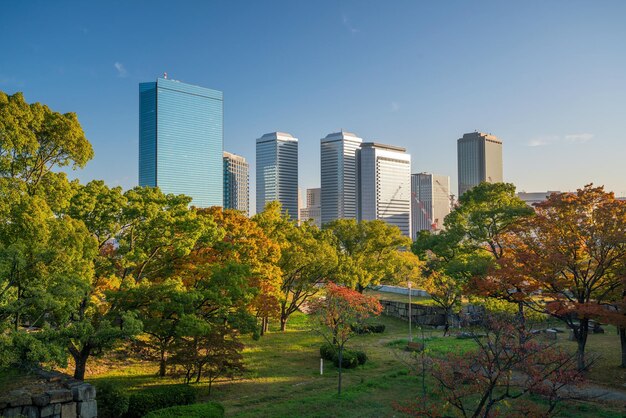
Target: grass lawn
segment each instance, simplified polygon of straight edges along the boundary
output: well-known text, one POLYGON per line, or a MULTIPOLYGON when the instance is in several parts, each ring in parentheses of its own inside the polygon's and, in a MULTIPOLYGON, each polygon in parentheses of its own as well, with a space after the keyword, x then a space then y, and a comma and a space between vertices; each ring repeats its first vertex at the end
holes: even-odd
MULTIPOLYGON (((319 348, 322 343, 322 338, 311 332, 305 314, 297 313, 289 320, 287 333, 277 332, 277 324, 271 324, 271 332, 257 341, 245 338, 246 349, 244 353, 248 371, 242 378, 214 383, 211 396, 205 383, 199 385, 200 399, 220 402, 225 407, 226 416, 249 417, 362 417, 400 416, 393 408, 393 403, 405 403, 415 400, 419 393, 420 379, 410 373, 410 355, 403 351, 408 331, 407 323, 394 318, 382 317, 376 320, 386 325, 385 333, 356 336, 348 343, 349 347, 365 351, 370 359, 366 364, 356 369, 344 371, 342 398, 337 397, 337 371, 331 364, 326 364, 324 375, 320 376, 319 348)), ((96 360, 88 370, 88 381, 95 382, 107 380, 126 385, 130 390, 146 385, 178 383, 177 379, 156 377, 157 364, 125 359, 122 351, 117 356, 96 360)), ((441 336, 441 331, 427 330, 424 336, 429 355, 440 355, 450 351, 471 352, 474 341, 441 336)), ((578 402, 566 404, 560 416, 575 417, 593 416, 608 417, 623 416, 619 411, 588 403, 578 402)), ((602 348, 601 340, 618 350, 617 336, 610 335, 590 337, 590 347, 602 348)), ((416 330, 414 338, 422 338, 416 330)))

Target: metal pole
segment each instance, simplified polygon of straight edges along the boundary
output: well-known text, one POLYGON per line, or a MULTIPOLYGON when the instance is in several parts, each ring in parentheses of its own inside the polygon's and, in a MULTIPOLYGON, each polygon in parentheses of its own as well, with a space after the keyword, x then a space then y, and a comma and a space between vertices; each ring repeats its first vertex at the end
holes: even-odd
POLYGON ((320 375, 323 375, 323 358, 320 358, 320 375))
POLYGON ((411 283, 409 280, 408 285, 408 289, 409 303, 408 307, 409 325, 409 342, 412 342, 412 322, 411 303, 411 292, 412 294, 411 287, 411 283))

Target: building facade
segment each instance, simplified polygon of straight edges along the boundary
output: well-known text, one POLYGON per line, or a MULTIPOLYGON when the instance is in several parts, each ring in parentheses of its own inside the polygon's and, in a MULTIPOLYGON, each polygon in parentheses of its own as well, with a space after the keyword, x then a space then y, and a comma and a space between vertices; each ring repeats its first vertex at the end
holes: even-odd
POLYGON ((264 135, 256 140, 256 213, 262 212, 266 204, 273 201, 280 201, 284 213, 288 213, 293 220, 298 220, 299 201, 298 196, 298 140, 289 134, 281 132, 272 132, 264 135))
POLYGON ((399 227, 404 235, 411 237, 411 158, 404 148, 370 142, 362 143, 358 153, 358 176, 359 180, 358 215, 358 220, 373 220, 378 219, 399 227))
POLYGON ((516 196, 523 201, 529 206, 533 206, 538 203, 545 201, 552 193, 557 194, 562 193, 559 191, 549 191, 545 192, 518 192, 516 196))
POLYGON ((224 176, 224 208, 239 210, 249 216, 249 165, 244 157, 227 152, 223 152, 224 176))
POLYGON ((192 198, 192 205, 199 207, 223 206, 223 92, 188 84, 165 78, 158 78, 155 82, 139 83, 139 186, 159 187, 164 193, 183 194, 192 198))
POLYGON ((340 131, 342 132, 332 133, 321 139, 321 223, 325 224, 336 219, 356 219, 358 210, 357 193, 357 152, 363 140, 352 133, 340 131))
POLYGON ((306 207, 300 209, 300 221, 312 220, 314 224, 321 228, 322 223, 321 218, 321 188, 312 188, 306 190, 306 207))
POLYGON ((418 232, 423 230, 436 231, 443 229, 443 222, 445 217, 449 214, 451 209, 450 198, 450 177, 428 173, 411 174, 411 221, 412 231, 411 236, 414 241, 418 232))
POLYGON ((494 183, 503 181, 502 142, 496 136, 479 132, 474 132, 465 134, 457 141, 458 169, 458 181, 459 197, 468 190, 482 182, 487 182, 494 183))

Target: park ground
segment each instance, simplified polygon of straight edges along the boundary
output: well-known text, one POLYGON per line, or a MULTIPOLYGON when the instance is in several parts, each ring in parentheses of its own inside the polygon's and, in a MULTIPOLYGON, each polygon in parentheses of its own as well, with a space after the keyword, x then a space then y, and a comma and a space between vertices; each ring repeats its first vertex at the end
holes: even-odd
MULTIPOLYGON (((225 408, 227 417, 370 417, 403 416, 394 410, 394 404, 415 401, 420 394, 421 378, 413 372, 411 356, 402 349, 405 345, 408 329, 407 322, 383 316, 375 320, 386 325, 385 333, 355 336, 348 344, 350 348, 366 351, 369 361, 356 369, 344 371, 343 394, 337 398, 337 370, 330 364, 325 365, 324 374, 320 375, 319 348, 323 339, 312 331, 306 315, 297 312, 290 319, 287 332, 278 332, 277 323, 271 324, 270 332, 257 341, 244 337, 247 372, 234 380, 224 379, 214 384, 210 395, 206 383, 198 384, 200 402, 210 400, 220 402, 225 408)), ((180 383, 179 378, 156 378, 157 364, 129 358, 124 350, 120 349, 107 357, 93 361, 88 370, 87 380, 93 383, 108 381, 125 386, 131 391, 145 386, 180 383)), ((589 374, 589 379, 595 390, 602 389, 626 395, 626 370, 619 368, 619 340, 611 326, 605 334, 590 335, 588 349, 591 354, 598 356, 595 366, 589 374)), ((562 405, 559 415, 565 417, 622 417, 626 412, 625 405, 603 401, 568 401, 562 405)), ((423 335, 417 330, 418 338, 424 338, 429 355, 438 356, 450 351, 472 352, 475 342, 442 335, 440 330, 425 330, 423 335)), ((566 340, 566 334, 560 334, 558 343, 572 350, 576 349, 574 343, 566 340)), ((428 388, 433 384, 427 380, 428 388)))

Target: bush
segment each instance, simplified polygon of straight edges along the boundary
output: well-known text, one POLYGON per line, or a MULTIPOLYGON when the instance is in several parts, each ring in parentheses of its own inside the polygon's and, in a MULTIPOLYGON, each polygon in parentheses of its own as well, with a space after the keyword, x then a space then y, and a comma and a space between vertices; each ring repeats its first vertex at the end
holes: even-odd
POLYGON ((328 343, 324 343, 320 348, 320 357, 326 360, 333 361, 336 355, 336 349, 332 344, 328 343))
POLYGON ((150 412, 178 405, 187 405, 195 403, 197 395, 196 390, 192 387, 188 385, 170 385, 166 386, 148 387, 136 392, 132 393, 129 399, 129 404, 128 411, 125 415, 125 418, 140 418, 150 412))
POLYGON ((352 330, 356 333, 358 334, 377 333, 383 333, 385 329, 385 325, 383 324, 362 324, 360 325, 356 325, 352 326, 352 330))
POLYGON ((367 360, 367 356, 365 352, 361 351, 356 351, 354 352, 357 358, 358 364, 361 365, 365 364, 367 360))
MULTIPOLYGON (((347 350, 343 350, 342 357, 342 368, 349 369, 356 368, 359 364, 357 356, 355 352, 347 350)), ((336 367, 339 367, 339 357, 338 352, 333 359, 333 362, 336 367)))
POLYGON ((220 418, 224 416, 224 408, 221 404, 214 402, 205 403, 181 406, 176 406, 158 410, 147 414, 144 418, 164 418, 177 417, 200 418, 220 418))
POLYGON ((129 405, 129 395, 126 390, 121 387, 108 382, 96 383, 98 407, 98 416, 102 418, 120 418, 128 411, 129 405))

